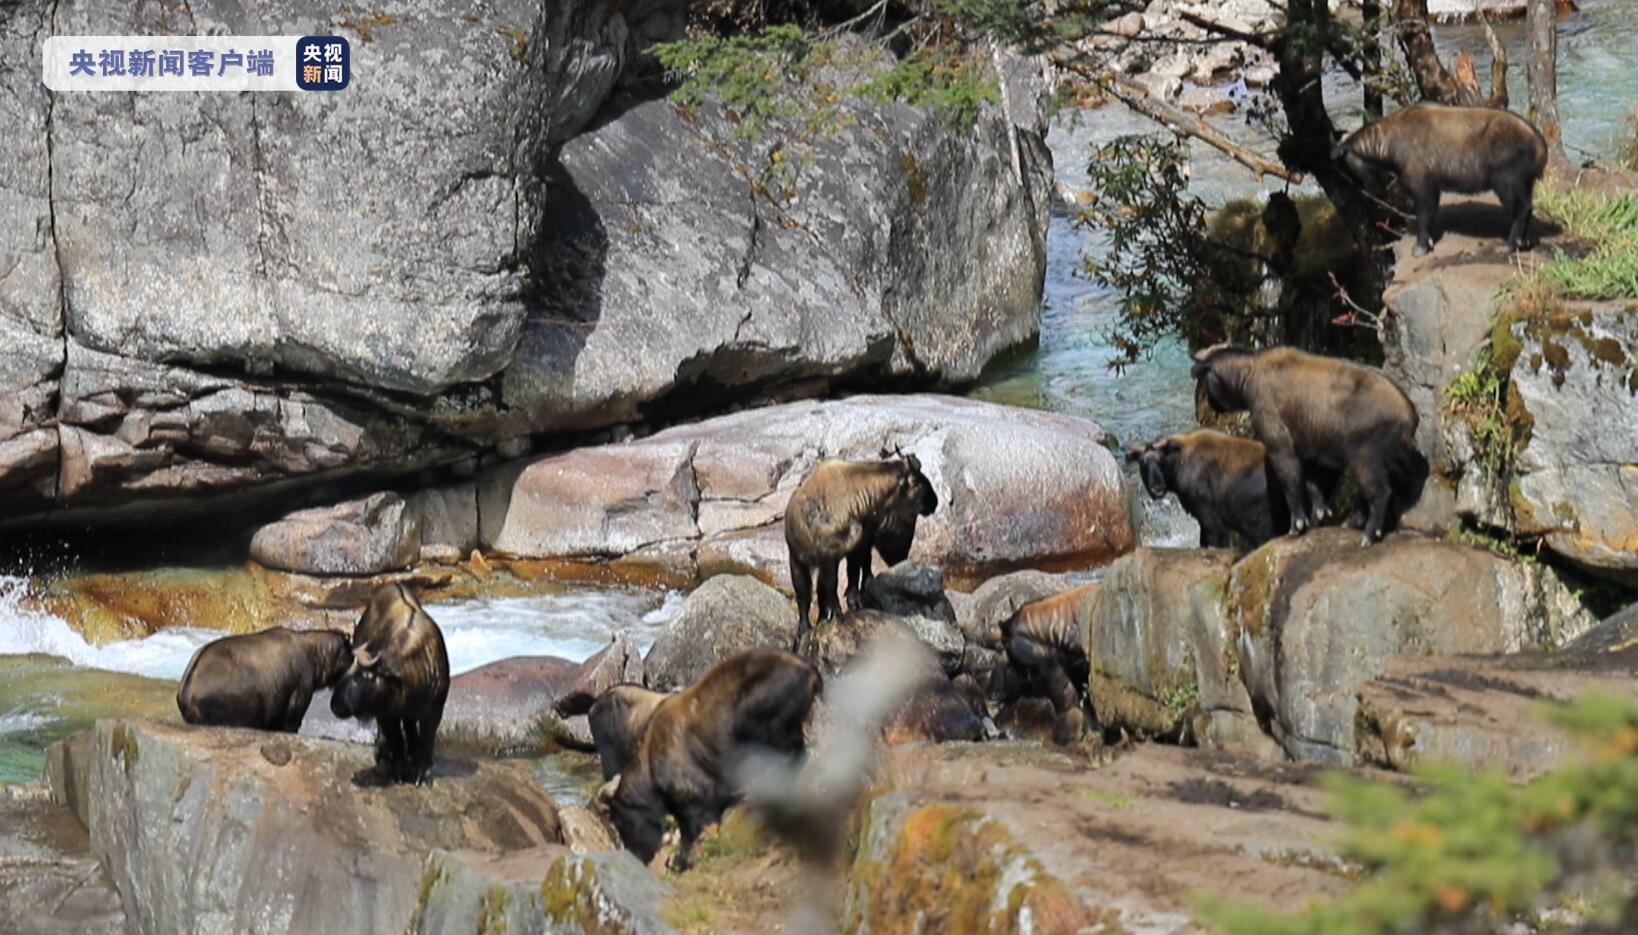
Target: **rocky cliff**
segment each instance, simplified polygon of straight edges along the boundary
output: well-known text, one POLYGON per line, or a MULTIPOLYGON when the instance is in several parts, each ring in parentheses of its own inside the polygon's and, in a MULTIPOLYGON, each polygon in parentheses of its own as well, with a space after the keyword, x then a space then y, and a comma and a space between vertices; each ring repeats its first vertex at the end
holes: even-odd
POLYGON ((810 394, 866 377, 932 384, 969 382, 994 353, 1035 334, 1050 173, 1038 70, 1014 61, 997 69, 1004 91, 967 129, 912 106, 844 98, 838 128, 813 141, 813 158, 789 193, 770 194, 747 167, 756 145, 720 139, 710 106, 688 110, 620 83, 643 42, 676 31, 681 3, 507 0, 471 10, 413 1, 370 14, 304 0, 245 5, 235 2, 65 4, 32 0, 0 10, 0 125, 11 142, 0 172, 0 203, 10 220, 0 242, 0 485, 14 506, 5 521, 24 524, 48 512, 92 517, 174 512, 367 474, 395 475, 525 450, 530 437, 664 418, 782 391, 810 394), (39 46, 49 34, 338 34, 351 39, 355 82, 343 94, 50 94, 38 81, 39 46))

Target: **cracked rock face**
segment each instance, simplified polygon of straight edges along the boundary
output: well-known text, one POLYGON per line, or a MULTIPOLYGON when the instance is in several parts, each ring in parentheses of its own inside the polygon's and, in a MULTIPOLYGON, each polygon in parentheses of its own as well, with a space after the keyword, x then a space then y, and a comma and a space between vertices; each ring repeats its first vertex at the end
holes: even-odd
POLYGON ((13 523, 68 509, 99 516, 214 509, 213 503, 366 472, 386 476, 464 460, 517 436, 674 417, 794 384, 811 394, 836 381, 893 373, 928 382, 970 381, 994 353, 1036 332, 1050 172, 1035 71, 1009 64, 1006 106, 989 107, 971 132, 953 132, 935 115, 905 106, 851 103, 856 122, 825 142, 788 204, 754 194, 742 153, 719 145, 665 101, 609 103, 635 45, 674 31, 674 4, 505 0, 472 10, 415 0, 369 16, 310 1, 85 4, 33 0, 0 11, 0 123, 10 143, 0 173, 0 402, 0 487, 14 502, 13 523), (38 83, 39 44, 50 34, 289 34, 320 30, 349 37, 358 81, 344 94, 52 95, 38 83))

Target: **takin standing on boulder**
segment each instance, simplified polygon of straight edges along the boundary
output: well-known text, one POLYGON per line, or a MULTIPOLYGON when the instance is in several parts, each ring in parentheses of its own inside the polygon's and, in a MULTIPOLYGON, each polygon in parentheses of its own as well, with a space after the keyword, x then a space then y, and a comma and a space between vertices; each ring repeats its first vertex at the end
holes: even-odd
POLYGON ((799 611, 798 640, 808 631, 816 570, 818 579, 819 619, 829 619, 842 613, 837 593, 839 564, 845 558, 848 564, 848 607, 858 608, 860 590, 869 577, 873 549, 880 548, 888 561, 908 556, 918 516, 932 515, 939 501, 914 454, 875 462, 822 461, 792 494, 786 506, 784 522, 791 577, 799 611))
POLYGON ((426 783, 432 764, 436 733, 440 724, 450 681, 449 663, 442 632, 406 587, 400 584, 381 585, 373 594, 352 636, 350 664, 333 693, 330 708, 337 717, 376 721, 376 778, 385 781, 426 783))
POLYGON ((1323 504, 1307 502, 1310 480, 1344 472, 1355 480, 1369 507, 1362 545, 1379 541, 1420 498, 1430 467, 1415 445, 1418 416, 1406 394, 1381 372, 1352 362, 1321 357, 1283 346, 1257 351, 1237 346, 1217 345, 1196 353, 1191 374, 1211 407, 1221 414, 1249 410, 1254 433, 1266 448, 1268 469, 1272 471, 1285 498, 1292 536, 1306 532, 1315 514, 1324 515, 1323 504))
POLYGON ((315 691, 333 686, 352 662, 348 636, 329 630, 298 631, 277 627, 252 634, 225 637, 202 646, 192 657, 178 687, 177 704, 183 720, 189 724, 239 727, 295 733, 299 730, 315 691))
POLYGON ((1333 147, 1332 156, 1368 185, 1381 186, 1383 170, 1394 172, 1415 199, 1417 222, 1415 256, 1428 254, 1441 192, 1468 193, 1493 190, 1511 221, 1506 242, 1510 251, 1524 248, 1533 208, 1533 188, 1548 163, 1548 145, 1536 126, 1508 110, 1484 107, 1465 107, 1423 103, 1410 106, 1360 128, 1333 147))
POLYGON ((999 625, 999 639, 1010 665, 1021 678, 1009 683, 1016 687, 1014 695, 1043 693, 1052 703, 1055 717, 1052 740, 1059 745, 1067 745, 1083 737, 1094 720, 1084 690, 1089 685, 1090 667, 1083 643, 1077 610, 1091 593, 1095 593, 1101 585, 1091 583, 1024 605, 999 625))
POLYGON ((682 845, 669 864, 673 870, 687 869, 698 835, 744 796, 739 772, 749 755, 771 753, 794 759, 804 753, 804 725, 821 688, 821 676, 811 664, 792 654, 774 650, 753 650, 735 655, 714 667, 688 689, 662 699, 648 719, 635 753, 619 772, 619 780, 605 804, 625 847, 647 864, 659 849, 664 817, 669 813, 677 819, 682 845))

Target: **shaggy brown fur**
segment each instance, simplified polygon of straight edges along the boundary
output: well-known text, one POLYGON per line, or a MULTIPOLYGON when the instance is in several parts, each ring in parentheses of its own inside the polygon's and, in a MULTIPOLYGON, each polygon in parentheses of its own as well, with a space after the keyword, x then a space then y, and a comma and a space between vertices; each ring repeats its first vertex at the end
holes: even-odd
POLYGON ((589 726, 600 760, 604 781, 610 780, 620 773, 634 754, 649 720, 662 701, 671 696, 667 693, 655 691, 633 684, 618 684, 598 696, 588 712, 589 726))
POLYGON ((1417 240, 1414 251, 1419 257, 1431 249, 1432 231, 1442 191, 1469 193, 1493 190, 1511 219, 1506 245, 1513 251, 1524 246, 1533 208, 1533 188, 1547 165, 1548 146, 1540 131, 1525 119, 1504 109, 1416 104, 1362 127, 1335 146, 1332 155, 1368 184, 1380 187, 1382 171, 1394 172, 1416 200, 1417 240))
POLYGON ((300 631, 276 628, 252 634, 226 637, 206 644, 194 654, 181 680, 176 701, 184 721, 190 724, 244 727, 297 733, 315 691, 332 686, 352 662, 347 635, 329 630, 300 631))
MULTIPOLYGON (((1153 499, 1162 499, 1170 492, 1176 493, 1183 508, 1200 524, 1200 547, 1231 547, 1231 533, 1237 533, 1251 549, 1288 530, 1290 519, 1283 499, 1265 467, 1266 448, 1259 442, 1205 429, 1163 437, 1128 453, 1128 460, 1137 464, 1145 488, 1153 499)), ((1309 493, 1318 515, 1329 511, 1318 488, 1310 484, 1309 493)))
POLYGON ((449 661, 440 629, 404 585, 392 584, 376 589, 350 640, 353 657, 332 696, 331 707, 335 716, 375 720, 378 728, 376 762, 380 779, 421 784, 427 781, 433 759, 435 741, 449 687, 449 661))
POLYGON ((1071 743, 1083 736, 1093 720, 1090 716, 1090 703, 1085 694, 1090 679, 1090 669, 1084 646, 1077 610, 1101 586, 1090 584, 1024 605, 1000 625, 1000 638, 1009 662, 1021 678, 1010 681, 1017 694, 1043 694, 1052 701, 1056 717, 1052 738, 1060 745, 1071 743))
POLYGON ((1290 533, 1298 536, 1308 529, 1313 515, 1308 500, 1308 483, 1325 472, 1345 472, 1355 480, 1369 505, 1364 544, 1379 540, 1419 498, 1428 474, 1428 463, 1414 445, 1419 416, 1407 396, 1392 381, 1373 368, 1281 347, 1258 351, 1221 344, 1197 353, 1192 372, 1213 409, 1223 413, 1248 410, 1256 437, 1266 446, 1268 466, 1278 481, 1290 515, 1290 533))
POLYGON ((649 719, 636 752, 621 771, 617 787, 608 801, 609 813, 626 847, 647 864, 658 850, 665 814, 675 815, 681 834, 681 847, 670 864, 674 870, 686 869, 700 832, 742 797, 736 772, 748 753, 761 751, 795 758, 804 751, 804 725, 821 688, 821 676, 813 666, 793 654, 770 650, 754 650, 731 657, 710 670, 693 686, 660 702, 649 719))
POLYGON ((858 609, 860 589, 869 578, 872 548, 880 548, 890 564, 908 555, 917 517, 931 514, 937 508, 937 496, 913 454, 877 462, 824 461, 804 480, 788 501, 784 520, 791 575, 799 611, 798 640, 808 629, 816 569, 818 576, 819 619, 824 620, 841 614, 837 592, 839 563, 845 558, 848 563, 848 604, 858 609))

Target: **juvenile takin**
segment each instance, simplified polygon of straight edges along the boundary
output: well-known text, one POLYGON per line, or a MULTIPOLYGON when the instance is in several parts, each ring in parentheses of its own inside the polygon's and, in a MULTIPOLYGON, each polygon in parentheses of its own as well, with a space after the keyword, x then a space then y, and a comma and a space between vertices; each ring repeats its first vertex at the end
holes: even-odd
POLYGON ((1020 678, 1011 681, 1020 694, 1043 694, 1052 702, 1055 716, 1053 739, 1059 746, 1072 743, 1081 738, 1095 721, 1085 691, 1090 679, 1090 666, 1082 639, 1080 610, 1101 587, 1097 583, 1079 587, 1024 605, 1000 624, 999 635, 1009 663, 1020 678))
POLYGON ((662 700, 649 717, 634 754, 622 766, 616 788, 607 800, 609 815, 626 848, 647 864, 659 849, 665 815, 675 816, 682 844, 670 864, 675 871, 688 868, 692 848, 703 830, 743 797, 737 772, 751 754, 774 754, 794 758, 804 751, 804 725, 821 688, 821 676, 812 665, 792 654, 773 650, 752 650, 720 662, 690 688, 662 700))
POLYGON ((327 630, 301 631, 275 628, 252 634, 225 637, 206 644, 194 654, 180 682, 176 702, 184 721, 190 724, 243 727, 295 733, 299 730, 315 691, 332 686, 353 661, 346 634, 327 630))
MULTIPOLYGON (((1289 515, 1284 498, 1266 467, 1266 450, 1263 443, 1204 429, 1160 438, 1128 453, 1128 460, 1137 464, 1143 485, 1153 500, 1163 499, 1169 492, 1176 494, 1185 511, 1200 524, 1200 547, 1231 547, 1231 533, 1240 535, 1243 544, 1251 549, 1289 530, 1289 515)), ((1305 478, 1313 519, 1320 523, 1329 513, 1318 478, 1305 478)))
POLYGON ((1292 535, 1305 533, 1322 504, 1309 502, 1309 482, 1326 475, 1344 473, 1354 479, 1369 507, 1363 545, 1380 540, 1419 499, 1429 471, 1428 462, 1414 445, 1419 416, 1405 393, 1379 371, 1351 362, 1315 356, 1285 346, 1258 351, 1220 344, 1197 353, 1191 373, 1213 410, 1224 413, 1248 410, 1255 435, 1266 448, 1268 469, 1272 471, 1286 502, 1292 535))
POLYGON ((820 620, 829 619, 842 613, 837 593, 839 565, 844 558, 848 561, 848 606, 858 607, 861 587, 869 577, 872 548, 882 547, 885 556, 907 557, 918 517, 933 514, 939 500, 915 455, 904 456, 873 462, 822 461, 789 498, 784 519, 791 577, 799 612, 798 639, 807 632, 817 570, 820 620))
POLYGON ((1351 171, 1366 183, 1380 188, 1384 172, 1394 173, 1415 199, 1417 222, 1415 256, 1425 255, 1431 248, 1434 223, 1442 191, 1472 193, 1494 191, 1510 221, 1506 244, 1511 251, 1524 247, 1533 208, 1533 188, 1547 165, 1548 145, 1539 130, 1525 119, 1506 110, 1483 107, 1463 107, 1424 103, 1410 106, 1360 128, 1333 147, 1332 159, 1344 161, 1351 171))
POLYGON ((375 752, 378 778, 386 781, 426 783, 432 765, 435 740, 449 688, 449 662, 441 631, 410 592, 401 584, 384 585, 375 591, 352 635, 350 664, 332 694, 331 710, 339 718, 374 719, 378 731, 375 752))

